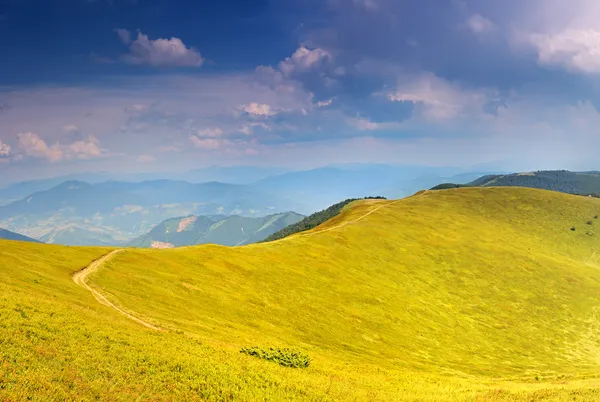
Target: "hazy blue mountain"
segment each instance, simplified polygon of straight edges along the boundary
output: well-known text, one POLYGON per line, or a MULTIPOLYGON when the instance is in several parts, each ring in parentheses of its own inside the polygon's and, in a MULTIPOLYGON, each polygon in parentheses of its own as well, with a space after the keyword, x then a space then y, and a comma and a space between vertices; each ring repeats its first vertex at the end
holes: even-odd
POLYGON ((42 243, 41 241, 25 236, 3 229, 0 228, 0 239, 8 240, 23 241, 29 242, 42 243))
POLYGON ((67 181, 81 181, 93 184, 110 181, 137 182, 162 180, 185 181, 193 183, 218 182, 233 184, 247 184, 275 175, 286 173, 291 169, 272 167, 263 167, 241 166, 225 167, 214 166, 205 168, 186 171, 164 172, 128 173, 108 172, 86 172, 43 179, 17 182, 3 185, 0 189, 0 205, 5 205, 11 202, 16 201, 36 192, 47 190, 67 181))
POLYGON ((101 229, 90 227, 87 229, 82 228, 74 224, 66 223, 68 224, 60 224, 41 237, 41 240, 47 243, 54 244, 58 244, 76 246, 99 246, 103 245, 108 246, 117 244, 119 242, 109 234, 101 229))
POLYGON ((301 200, 310 207, 310 211, 298 211, 307 214, 327 207, 341 200, 352 198, 360 198, 366 195, 373 196, 383 196, 389 198, 399 198, 413 194, 420 190, 428 188, 442 181, 453 180, 464 184, 478 177, 483 173, 463 173, 459 169, 449 168, 409 166, 398 166, 378 164, 344 164, 309 170, 292 172, 264 179, 254 183, 260 188, 273 193, 285 196, 287 200, 301 200))
POLYGON ((180 181, 156 180, 138 183, 118 182, 107 182, 94 184, 78 181, 69 181, 47 190, 34 193, 22 199, 0 207, 0 226, 34 237, 45 239, 50 243, 71 244, 115 244, 125 242, 147 232, 160 222, 174 216, 193 215, 237 215, 258 217, 291 210, 296 206, 307 209, 298 202, 293 202, 253 186, 224 184, 215 182, 195 184, 180 181), (78 238, 85 239, 83 243, 78 238))
POLYGON ((298 222, 305 216, 290 212, 257 218, 245 217, 235 215, 226 217, 220 216, 191 216, 169 219, 159 224, 148 233, 128 243, 127 246, 140 247, 166 248, 204 244, 217 244, 231 246, 248 244, 260 241, 283 228, 298 222))
POLYGON ((249 184, 265 178, 290 172, 290 169, 274 167, 262 167, 242 166, 224 167, 215 166, 206 168, 193 170, 187 172, 178 174, 177 179, 197 183, 215 181, 233 184, 249 184))

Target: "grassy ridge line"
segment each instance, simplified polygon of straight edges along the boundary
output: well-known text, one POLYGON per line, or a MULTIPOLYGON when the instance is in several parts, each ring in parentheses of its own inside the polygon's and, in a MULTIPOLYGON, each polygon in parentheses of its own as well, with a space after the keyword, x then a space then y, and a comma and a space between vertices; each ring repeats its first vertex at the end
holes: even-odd
MULTIPOLYGON (((326 227, 320 230, 311 230, 307 232, 302 232, 295 234, 294 238, 301 237, 310 236, 325 233, 334 230, 342 228, 346 226, 354 224, 366 218, 376 212, 380 210, 391 206, 403 200, 399 199, 384 204, 375 208, 353 220, 346 220, 341 223, 337 224, 333 226, 326 227)), ((320 224, 317 228, 322 226, 320 224)))
POLYGON ((342 210, 348 205, 353 202, 361 200, 378 199, 386 199, 383 197, 366 197, 361 199, 357 198, 347 199, 331 206, 324 210, 315 213, 294 224, 288 226, 275 233, 258 243, 263 243, 275 241, 292 235, 298 233, 310 230, 318 226, 339 215, 342 210))
POLYGON ((92 294, 99 303, 113 309, 121 314, 134 321, 148 328, 159 331, 163 330, 139 318, 117 306, 111 302, 101 293, 90 286, 87 282, 88 276, 92 274, 100 268, 104 264, 118 254, 123 252, 126 250, 120 249, 119 250, 115 250, 95 261, 82 270, 73 275, 73 281, 80 286, 92 293, 92 294))

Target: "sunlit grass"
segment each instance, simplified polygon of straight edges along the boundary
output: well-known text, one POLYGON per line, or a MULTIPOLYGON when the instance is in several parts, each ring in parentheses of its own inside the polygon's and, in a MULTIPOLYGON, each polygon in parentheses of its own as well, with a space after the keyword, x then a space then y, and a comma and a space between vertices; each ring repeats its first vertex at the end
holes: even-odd
POLYGON ((202 246, 173 250, 128 250, 118 255, 90 278, 91 284, 118 305, 167 330, 151 331, 97 303, 93 296, 73 283, 70 275, 111 250, 61 247, 0 242, 0 399, 12 399, 155 400, 229 400, 599 400, 600 344, 600 274, 598 262, 600 200, 535 190, 506 188, 429 191, 400 201, 362 201, 349 206, 340 215, 315 230, 271 243, 234 248, 202 246), (310 366, 296 370, 240 353, 241 348, 252 346, 301 350, 310 356, 310 366))

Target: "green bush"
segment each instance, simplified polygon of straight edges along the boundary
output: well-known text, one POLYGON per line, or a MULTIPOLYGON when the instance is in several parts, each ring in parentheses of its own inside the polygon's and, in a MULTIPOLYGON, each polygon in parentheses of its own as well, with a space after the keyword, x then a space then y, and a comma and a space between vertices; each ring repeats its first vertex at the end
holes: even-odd
POLYGON ((310 362, 310 357, 307 355, 301 352, 286 348, 276 348, 244 347, 239 352, 252 356, 277 363, 282 366, 296 368, 305 368, 309 366, 310 362))

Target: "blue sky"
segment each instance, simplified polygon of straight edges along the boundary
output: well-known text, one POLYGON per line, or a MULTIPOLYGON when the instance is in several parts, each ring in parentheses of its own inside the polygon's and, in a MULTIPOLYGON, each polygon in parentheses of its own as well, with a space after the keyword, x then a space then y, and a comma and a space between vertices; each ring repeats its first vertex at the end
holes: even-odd
POLYGON ((0 65, 0 173, 21 178, 88 170, 142 171, 187 169, 213 165, 272 165, 305 168, 342 162, 377 162, 464 166, 484 165, 505 170, 551 169, 599 169, 596 153, 600 145, 598 79, 600 71, 600 4, 591 0, 284 0, 238 1, 116 0, 0 0, 0 38, 3 55, 0 65))

